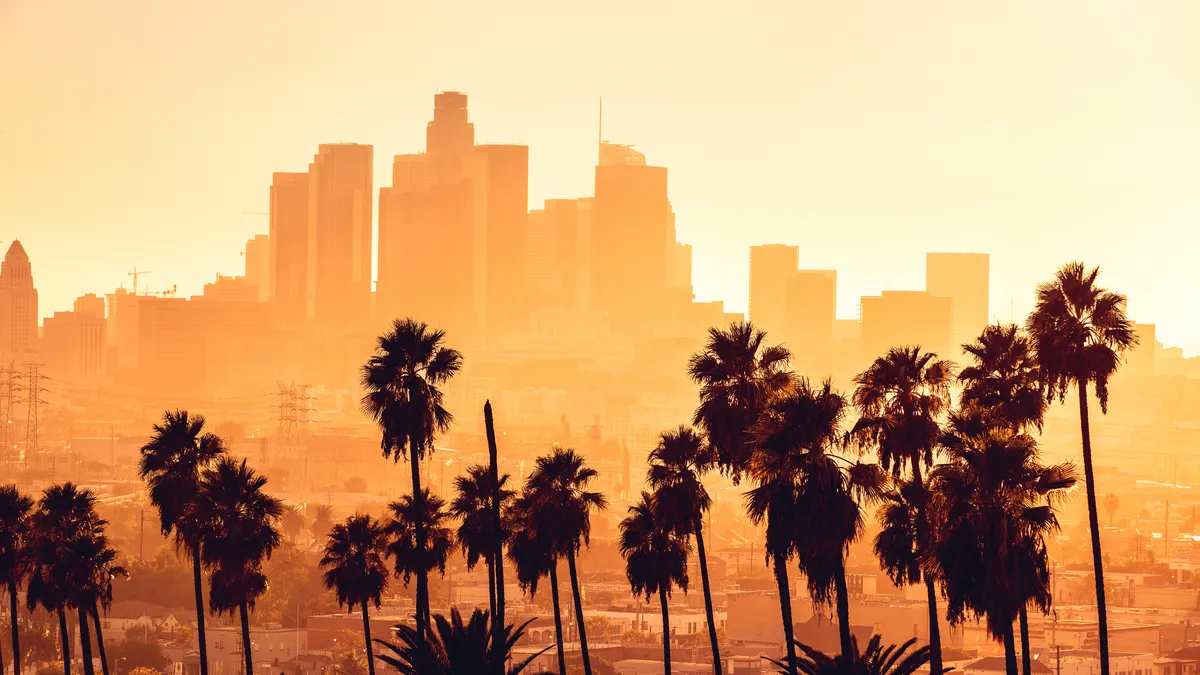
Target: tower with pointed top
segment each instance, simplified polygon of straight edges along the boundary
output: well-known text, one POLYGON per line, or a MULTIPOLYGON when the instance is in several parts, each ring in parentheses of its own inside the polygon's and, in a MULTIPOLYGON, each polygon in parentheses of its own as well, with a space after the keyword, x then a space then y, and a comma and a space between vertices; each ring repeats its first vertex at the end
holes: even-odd
POLYGON ((33 283, 30 259, 19 241, 13 241, 0 265, 0 354, 5 360, 33 351, 37 337, 38 309, 38 295, 33 283))

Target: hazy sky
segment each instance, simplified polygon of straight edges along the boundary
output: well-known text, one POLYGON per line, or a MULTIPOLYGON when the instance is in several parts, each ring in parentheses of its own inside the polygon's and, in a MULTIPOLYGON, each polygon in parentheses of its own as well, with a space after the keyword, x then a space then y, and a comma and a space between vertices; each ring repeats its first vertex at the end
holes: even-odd
POLYGON ((142 283, 194 293, 217 272, 240 273, 243 241, 267 228, 266 210, 271 172, 304 170, 320 142, 352 141, 375 144, 376 187, 390 183, 390 156, 422 149, 433 96, 438 90, 465 90, 479 142, 518 142, 530 145, 530 202, 592 194, 597 97, 605 96, 605 139, 637 145, 653 164, 668 166, 680 240, 693 244, 696 296, 745 309, 749 244, 783 242, 801 246, 801 266, 839 269, 839 312, 854 317, 858 296, 885 289, 922 288, 925 250, 987 251, 992 254, 992 313, 1003 320, 1029 309, 1033 286, 1068 258, 1103 265, 1105 283, 1128 294, 1133 318, 1158 324, 1164 342, 1200 346, 1200 277, 1195 263, 1200 227, 1200 4, 1194 0, 729 2, 640 0, 509 2, 211 0, 207 2, 0 0, 0 239, 20 238, 32 257, 44 315, 69 307, 76 294, 111 291, 134 266, 155 271, 142 283))

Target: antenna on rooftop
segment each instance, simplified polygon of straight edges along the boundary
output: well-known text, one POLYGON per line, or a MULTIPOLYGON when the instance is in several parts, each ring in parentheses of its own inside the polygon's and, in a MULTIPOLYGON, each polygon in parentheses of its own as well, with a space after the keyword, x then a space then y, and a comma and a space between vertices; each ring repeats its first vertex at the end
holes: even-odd
POLYGON ((601 163, 603 154, 602 150, 603 142, 602 126, 603 122, 603 100, 601 95, 599 99, 598 134, 598 165, 601 163))

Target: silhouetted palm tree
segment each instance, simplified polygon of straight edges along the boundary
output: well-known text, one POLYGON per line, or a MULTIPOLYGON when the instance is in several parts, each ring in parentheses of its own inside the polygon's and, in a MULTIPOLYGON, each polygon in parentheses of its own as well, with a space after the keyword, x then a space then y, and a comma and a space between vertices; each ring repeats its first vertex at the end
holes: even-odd
POLYGON ((449 621, 441 615, 434 617, 435 630, 425 637, 412 627, 402 624, 392 627, 397 643, 377 641, 388 653, 381 653, 379 658, 393 667, 402 675, 478 675, 507 672, 507 675, 519 675, 535 659, 545 651, 538 652, 511 666, 505 671, 504 667, 510 656, 513 648, 523 635, 529 621, 518 627, 506 626, 503 632, 502 644, 492 645, 492 634, 487 611, 475 610, 466 623, 457 609, 452 609, 449 621))
POLYGON ((491 500, 492 530, 496 533, 493 557, 494 564, 491 570, 493 592, 492 625, 493 634, 492 638, 493 644, 500 644, 503 640, 503 632, 505 628, 505 587, 503 557, 503 550, 506 539, 505 526, 502 513, 504 500, 502 482, 499 472, 498 447, 495 431, 493 413, 491 403, 488 399, 484 405, 485 432, 489 451, 489 483, 492 489, 491 500))
POLYGON ((386 529, 382 524, 368 515, 355 515, 332 527, 319 564, 324 571, 323 581, 326 588, 334 591, 339 604, 352 611, 356 605, 361 606, 369 675, 375 674, 373 647, 368 611, 370 603, 380 608, 382 593, 387 587, 389 572, 385 560, 388 542, 386 529))
POLYGON ((80 541, 78 557, 81 564, 81 585, 75 589, 75 598, 71 601, 80 613, 81 634, 86 634, 89 620, 94 626, 103 674, 109 675, 109 669, 99 612, 100 607, 111 608, 113 593, 113 580, 118 577, 128 577, 127 570, 116 562, 118 555, 117 551, 109 546, 107 537, 99 531, 91 537, 80 541))
MULTIPOLYGON (((482 558, 488 571, 490 612, 494 610, 497 603, 495 566, 497 561, 497 541, 493 507, 495 486, 492 480, 490 466, 474 465, 466 469, 466 475, 454 478, 456 494, 450 506, 450 513, 459 520, 457 539, 465 556, 468 570, 472 570, 482 558)), ((514 493, 504 488, 509 478, 507 474, 500 478, 501 506, 505 511, 514 493)))
POLYGON ((668 600, 674 585, 686 591, 688 586, 687 561, 691 548, 685 536, 665 525, 657 514, 653 497, 648 493, 642 492, 640 501, 628 508, 629 515, 620 523, 619 549, 626 561, 626 575, 634 595, 645 595, 647 602, 656 593, 659 597, 662 618, 664 671, 666 675, 671 674, 671 634, 668 600))
MULTIPOLYGON (((850 435, 861 447, 877 452, 882 467, 899 478, 907 467, 919 493, 924 484, 922 469, 932 466, 940 435, 940 424, 950 405, 949 385, 953 374, 953 364, 917 347, 900 347, 891 349, 855 378, 856 389, 852 400, 860 415, 850 435)), ((925 581, 929 610, 929 627, 931 654, 931 672, 941 672, 942 664, 935 581, 931 574, 918 572, 925 581)), ((927 551, 930 544, 930 534, 922 502, 918 500, 916 525, 917 551, 927 551)))
MULTIPOLYGON (((805 655, 794 660, 795 666, 794 670, 805 675, 912 675, 923 668, 930 660, 931 654, 929 646, 921 647, 912 653, 907 652, 916 642, 915 637, 900 645, 881 646, 881 635, 873 635, 869 641, 866 649, 859 653, 856 638, 852 638, 852 656, 842 654, 832 657, 803 644, 796 643, 805 655)), ((775 665, 780 667, 783 674, 789 672, 788 664, 771 660, 775 665)))
MULTIPOLYGON (((394 320, 391 330, 378 338, 375 353, 362 368, 362 385, 366 393, 362 400, 363 409, 378 425, 382 431, 381 446, 385 457, 410 459, 412 471, 412 496, 421 495, 420 460, 433 451, 435 434, 447 431, 454 418, 443 406, 443 394, 440 388, 462 369, 462 355, 457 351, 443 346, 445 334, 413 319, 394 320)), ((430 622, 427 573, 422 572, 417 574, 416 611, 417 631, 423 634, 430 622)), ((418 548, 425 549, 425 533, 419 530, 415 533, 418 548)))
POLYGON ((21 492, 14 484, 0 486, 0 582, 5 583, 9 596, 9 611, 14 675, 21 675, 21 658, 18 613, 18 591, 27 573, 28 565, 26 550, 30 543, 29 516, 34 500, 21 492))
POLYGON ((747 435, 772 393, 786 385, 792 377, 786 369, 790 354, 784 347, 765 345, 766 334, 749 323, 733 323, 726 329, 710 328, 708 340, 704 349, 690 358, 689 375, 700 387, 700 401, 692 422, 703 430, 723 470, 737 481, 747 467, 753 450, 747 435))
POLYGON ((1029 436, 1014 432, 1004 423, 989 422, 989 413, 972 406, 952 418, 945 445, 950 461, 936 468, 931 477, 932 521, 939 535, 933 548, 947 594, 949 619, 957 624, 969 611, 986 618, 988 631, 1005 645, 1007 671, 1016 675, 1017 667, 1013 624, 1029 601, 1047 612, 1051 603, 1048 556, 1044 539, 1059 527, 1048 497, 1072 486, 1076 480, 1071 465, 1044 467, 1037 463, 1037 443, 1029 436))
POLYGON ((263 491, 268 480, 247 466, 246 461, 224 455, 210 468, 204 470, 199 492, 184 518, 196 524, 203 545, 202 561, 211 572, 209 602, 212 610, 220 615, 237 611, 240 617, 246 675, 253 675, 249 619, 249 612, 267 588, 267 580, 261 568, 281 542, 279 522, 284 510, 282 502, 263 491))
POLYGON ((716 466, 716 455, 694 431, 682 425, 677 429, 661 433, 658 445, 651 452, 649 458, 648 481, 658 505, 657 513, 673 530, 685 536, 695 536, 710 644, 714 665, 714 675, 722 675, 722 665, 716 631, 704 540, 703 524, 704 514, 711 508, 711 499, 700 478, 716 466))
POLYGON ((333 508, 329 505, 317 505, 313 507, 309 528, 314 537, 318 541, 325 537, 327 537, 333 526, 333 508))
MULTIPOLYGON (((859 500, 872 501, 881 493, 886 477, 877 465, 849 461, 835 453, 844 445, 843 423, 849 405, 844 397, 833 389, 829 380, 815 388, 805 378, 799 378, 769 403, 752 432, 756 447, 751 473, 760 484, 776 485, 782 494, 792 494, 794 513, 803 515, 792 518, 794 549, 802 572, 806 575, 810 595, 818 604, 836 600, 842 652, 848 659, 852 649, 845 561, 850 546, 861 534, 864 522, 859 500)), ((751 492, 752 508, 758 514, 769 508, 771 495, 751 492), (755 504, 755 497, 769 501, 755 504)))
MULTIPOLYGON (((392 518, 384 524, 389 538, 388 555, 393 558, 394 574, 407 585, 415 575, 419 580, 428 576, 429 572, 435 569, 444 574, 449 557, 455 547, 452 530, 447 526, 451 515, 445 510, 445 501, 424 489, 418 498, 406 495, 388 505, 392 518)), ((417 629, 421 630, 418 616, 417 629)))
POLYGON ((1106 413, 1108 397, 1108 380, 1117 370, 1124 352, 1137 344, 1137 338, 1126 315, 1126 297, 1095 285, 1100 268, 1087 269, 1081 262, 1065 264, 1056 274, 1055 278, 1038 286, 1036 307, 1026 322, 1042 377, 1043 389, 1048 400, 1063 400, 1071 386, 1076 387, 1078 395, 1086 488, 1097 600, 1100 647, 1101 675, 1109 675, 1109 651, 1103 566, 1088 414, 1088 385, 1094 384, 1102 411, 1106 413))
MULTIPOLYGON (((38 508, 30 518, 31 543, 29 548, 30 572, 27 593, 27 604, 30 610, 40 606, 58 615, 61 646, 65 675, 70 674, 70 646, 67 628, 66 611, 74 607, 72 601, 78 599, 78 591, 90 573, 87 558, 92 549, 88 546, 102 530, 105 523, 95 512, 95 495, 89 490, 79 488, 70 482, 47 487, 38 503, 38 508)), ((81 633, 85 672, 91 675, 90 646, 86 633, 81 633)), ((86 630, 86 621, 80 628, 86 630)))
POLYGON ((549 535, 538 531, 534 517, 536 510, 533 495, 525 491, 515 499, 510 510, 510 519, 513 525, 506 553, 516 570, 518 583, 533 598, 536 594, 537 588, 542 577, 549 576, 551 587, 558 665, 560 673, 566 673, 563 629, 557 572, 557 555, 549 535))
POLYGON ((151 501, 159 511, 161 531, 165 537, 174 534, 175 544, 192 557, 194 590, 196 606, 198 651, 200 675, 208 675, 201 554, 202 543, 195 524, 186 520, 185 515, 196 498, 202 472, 225 453, 224 444, 218 436, 204 432, 205 417, 190 414, 185 410, 165 411, 162 423, 154 425, 151 438, 141 449, 139 475, 147 484, 151 501))
POLYGON ((531 524, 549 538, 551 549, 556 555, 565 557, 568 563, 585 675, 592 675, 578 574, 576 567, 576 556, 581 547, 590 544, 590 511, 607 508, 607 501, 602 494, 586 489, 598 473, 586 465, 582 456, 568 448, 555 448, 548 454, 538 458, 534 470, 526 481, 525 492, 531 496, 532 505, 531 524))

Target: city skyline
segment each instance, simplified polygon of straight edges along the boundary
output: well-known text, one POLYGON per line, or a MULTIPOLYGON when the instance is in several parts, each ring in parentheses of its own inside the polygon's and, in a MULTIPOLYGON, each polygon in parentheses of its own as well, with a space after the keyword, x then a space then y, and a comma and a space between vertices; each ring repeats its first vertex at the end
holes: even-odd
POLYGON ((350 73, 336 47, 318 59, 300 50, 319 24, 303 11, 286 17, 248 7, 236 27, 219 21, 221 9, 188 11, 138 7, 151 35, 117 51, 108 43, 125 35, 120 12, 55 17, 61 41, 39 39, 44 9, 17 2, 5 18, 0 49, 45 58, 45 81, 16 68, 0 75, 18 103, 3 114, 0 152, 15 158, 0 184, 0 217, 30 250, 57 249, 42 265, 42 315, 67 307, 80 290, 100 292, 121 282, 132 268, 156 270, 144 283, 195 292, 217 272, 239 273, 241 242, 267 230, 265 214, 268 171, 303 168, 319 144, 338 140, 374 144, 376 179, 387 175, 392 156, 421 147, 428 97, 440 89, 462 89, 472 96, 478 142, 516 142, 530 146, 529 205, 589 195, 598 95, 606 96, 605 137, 636 146, 672 172, 671 195, 680 241, 693 245, 696 296, 746 310, 746 247, 776 241, 800 246, 803 267, 839 270, 839 316, 850 316, 859 296, 918 286, 926 250, 987 252, 993 256, 993 313, 1020 316, 1028 309, 1033 285, 1065 258, 1097 264, 1132 298, 1131 315, 1158 324, 1165 343, 1200 342, 1200 319, 1172 310, 1196 293, 1184 245, 1200 218, 1190 182, 1200 137, 1191 119, 1196 71, 1180 27, 1194 23, 1196 9, 1183 5, 1101 3, 1082 15, 1055 8, 960 8, 932 19, 934 7, 874 8, 865 26, 854 8, 765 7, 731 19, 730 28, 760 27, 769 39, 744 42, 745 60, 724 67, 667 29, 722 36, 720 15, 658 8, 631 25, 593 16, 600 26, 636 38, 659 35, 651 53, 613 50, 570 20, 576 9, 540 7, 563 33, 541 33, 535 19, 506 20, 540 47, 557 46, 561 64, 539 66, 520 78, 512 73, 532 63, 529 51, 497 49, 496 17, 485 10, 461 20, 480 41, 480 51, 452 52, 442 9, 406 18, 437 27, 401 45, 381 39, 399 17, 377 5, 331 20, 330 34, 349 35, 352 23, 365 32, 355 40, 372 45, 369 67, 350 73), (657 51, 674 49, 703 68, 681 71, 673 94, 652 85, 665 74, 657 51), (229 54, 196 58, 199 43, 177 39, 182 26, 233 42, 229 54), (76 79, 81 60, 65 43, 90 46, 92 83, 51 91, 44 82, 76 79), (396 78, 378 63, 403 62, 421 52, 430 67, 396 78), (333 108, 304 94, 312 87, 341 92, 354 104, 333 108), (992 28, 1004 25, 1024 47, 1015 57, 992 28), (888 24, 925 26, 943 41, 919 39, 920 31, 884 31, 888 24), (1023 258, 1004 239, 1009 235, 1039 245, 1023 258), (131 90, 130 100, 101 105, 104 91, 131 90), (906 78, 891 87, 897 71, 876 55, 895 54, 906 78), (835 235, 852 230, 870 245, 850 248, 835 235), (263 58, 275 46, 296 59, 293 65, 263 58), (170 81, 161 80, 159 63, 176 66, 170 81), (213 82, 228 76, 235 85, 218 91, 213 82), (54 197, 67 184, 74 199, 54 197), (785 39, 788 30, 803 31, 803 39, 785 39), (102 244, 112 248, 105 256, 91 255, 102 244), (904 231, 920 226, 920 242, 904 231))

